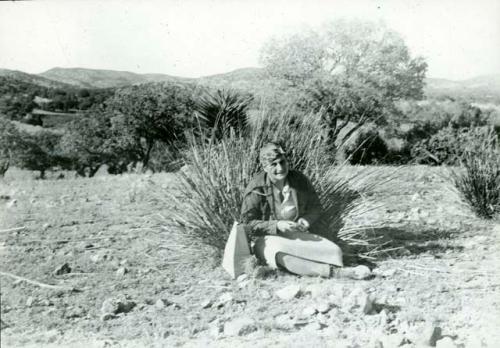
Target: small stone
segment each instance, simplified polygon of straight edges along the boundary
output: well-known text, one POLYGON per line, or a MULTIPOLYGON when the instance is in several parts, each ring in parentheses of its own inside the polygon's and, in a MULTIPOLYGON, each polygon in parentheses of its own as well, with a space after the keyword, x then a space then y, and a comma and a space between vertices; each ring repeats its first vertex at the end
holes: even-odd
POLYGON ((289 285, 279 290, 275 293, 279 298, 283 300, 288 301, 296 297, 300 294, 300 286, 298 285, 289 285))
POLYGON ((379 338, 382 345, 382 347, 398 347, 402 345, 405 341, 405 337, 403 335, 399 334, 395 333, 397 334, 385 335, 387 336, 382 336, 379 338))
POLYGON ((442 329, 439 327, 431 324, 427 324, 424 328, 421 335, 419 340, 418 341, 425 345, 432 346, 432 347, 436 346, 436 342, 442 337, 442 329))
POLYGON ((116 275, 119 277, 123 277, 127 272, 128 274, 128 272, 127 268, 123 267, 121 267, 116 271, 116 275))
POLYGON ((49 223, 45 223, 42 227, 43 232, 44 231, 48 230, 51 226, 49 223))
POLYGON ((112 314, 127 313, 131 311, 136 305, 136 303, 132 301, 119 299, 109 298, 111 299, 106 299, 103 303, 101 308, 101 312, 104 314, 108 314, 108 313, 112 314))
POLYGON ((15 208, 17 205, 17 199, 13 199, 7 203, 7 208, 15 208))
POLYGON ((155 307, 159 309, 162 309, 172 304, 171 302, 165 299, 158 299, 155 303, 155 307))
POLYGON ((453 341, 450 337, 444 337, 436 342, 436 348, 456 348, 456 346, 453 341))
POLYGON ((60 266, 55 269, 54 274, 57 275, 67 274, 71 272, 71 268, 68 263, 64 263, 64 264, 60 266))
POLYGON ((350 311, 359 310, 365 314, 370 314, 373 310, 374 298, 372 295, 368 294, 361 288, 357 288, 352 292, 343 304, 344 310, 350 311))
POLYGON ((90 256, 90 260, 95 263, 97 263, 100 259, 100 258, 99 254, 95 254, 90 256))
POLYGON ((231 321, 224 324, 224 334, 228 336, 243 336, 248 334, 257 330, 254 320, 248 317, 242 317, 244 318, 239 318, 231 321))
POLYGON ((310 284, 305 288, 304 293, 309 294, 310 294, 312 298, 318 297, 324 295, 327 291, 326 287, 322 284, 310 284))
POLYGON ((323 301, 316 304, 316 310, 320 313, 324 314, 328 312, 331 308, 331 307, 330 303, 326 302, 323 301))
POLYGON ((316 308, 313 306, 307 306, 309 307, 305 307, 302 311, 302 316, 308 318, 306 317, 310 317, 316 314, 317 312, 316 308))
POLYGON ((366 266, 364 265, 360 265, 355 267, 352 269, 352 274, 353 278, 359 280, 363 280, 369 278, 372 274, 371 270, 366 266))
POLYGON ((219 305, 224 305, 224 304, 232 302, 234 298, 232 294, 233 293, 225 292, 219 297, 218 302, 219 305))
POLYGON ((102 315, 101 315, 100 319, 102 320, 100 321, 105 321, 110 320, 116 318, 116 315, 115 315, 111 313, 106 313, 102 315))
POLYGON ((31 307, 32 306, 34 302, 34 298, 30 296, 31 297, 28 297, 26 301, 26 305, 27 307, 31 307))
POLYGON ((213 304, 211 299, 206 299, 200 303, 201 308, 205 309, 211 307, 212 305, 213 304))
POLYGON ((128 264, 128 260, 127 259, 123 259, 125 260, 120 261, 120 265, 123 266, 127 264, 128 264))
POLYGON ((306 324, 305 330, 312 331, 317 331, 322 329, 322 325, 320 323, 316 322, 313 322, 307 325, 306 324))
POLYGON ((222 326, 219 321, 220 320, 216 320, 210 324, 209 331, 209 335, 214 338, 217 338, 220 334, 222 331, 222 326))
POLYGON ((294 322, 290 317, 289 315, 285 314, 280 314, 282 315, 278 315, 275 319, 275 326, 277 329, 286 330, 291 330, 294 326, 294 322))
POLYGON ((260 297, 261 298, 265 300, 269 299, 271 298, 271 294, 266 290, 260 290, 258 293, 260 297))

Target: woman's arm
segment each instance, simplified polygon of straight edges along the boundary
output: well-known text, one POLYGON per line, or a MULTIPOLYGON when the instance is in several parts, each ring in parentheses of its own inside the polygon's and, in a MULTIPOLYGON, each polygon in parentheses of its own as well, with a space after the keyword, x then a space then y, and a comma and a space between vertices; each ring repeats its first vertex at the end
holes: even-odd
POLYGON ((261 209, 261 205, 262 199, 266 199, 263 195, 253 191, 246 194, 246 195, 243 201, 241 212, 241 222, 250 226, 252 236, 260 236, 270 234, 277 234, 277 220, 263 220, 263 213, 261 209))

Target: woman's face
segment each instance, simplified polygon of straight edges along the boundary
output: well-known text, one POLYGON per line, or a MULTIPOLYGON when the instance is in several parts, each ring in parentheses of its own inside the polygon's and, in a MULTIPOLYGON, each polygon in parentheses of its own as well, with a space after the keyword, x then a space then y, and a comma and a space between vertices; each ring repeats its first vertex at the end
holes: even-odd
POLYGON ((264 167, 264 170, 268 175, 271 181, 271 182, 276 183, 274 182, 285 180, 289 171, 289 168, 288 163, 285 157, 281 156, 264 167))

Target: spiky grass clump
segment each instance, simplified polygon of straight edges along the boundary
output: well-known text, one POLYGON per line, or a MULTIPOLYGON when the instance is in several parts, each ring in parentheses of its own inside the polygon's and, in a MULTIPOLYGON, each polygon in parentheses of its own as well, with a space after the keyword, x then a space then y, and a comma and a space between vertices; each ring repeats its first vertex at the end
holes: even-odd
POLYGON ((287 150, 291 167, 303 172, 310 179, 318 193, 325 209, 325 237, 335 240, 337 236, 359 254, 366 256, 372 256, 383 249, 376 239, 370 238, 367 226, 342 230, 344 218, 352 211, 362 215, 368 191, 372 189, 373 184, 359 185, 356 191, 352 187, 367 179, 363 171, 350 177, 335 175, 341 167, 331 167, 332 154, 328 152, 331 147, 326 135, 327 131, 321 123, 321 114, 312 114, 296 117, 286 113, 272 118, 263 113, 253 120, 249 135, 244 136, 240 133, 230 132, 219 140, 212 136, 198 137, 191 137, 184 159, 188 165, 186 170, 179 172, 180 183, 178 192, 166 192, 174 210, 170 213, 169 224, 174 226, 190 239, 215 248, 220 254, 224 248, 232 222, 239 220, 244 191, 252 177, 259 171, 258 154, 263 143, 280 139, 287 150))
POLYGON ((500 212, 500 152, 498 138, 495 132, 492 128, 477 128, 470 133, 468 145, 461 158, 461 166, 460 171, 453 172, 454 183, 464 198, 471 206, 475 213, 480 217, 489 219, 493 217, 496 213, 500 212))

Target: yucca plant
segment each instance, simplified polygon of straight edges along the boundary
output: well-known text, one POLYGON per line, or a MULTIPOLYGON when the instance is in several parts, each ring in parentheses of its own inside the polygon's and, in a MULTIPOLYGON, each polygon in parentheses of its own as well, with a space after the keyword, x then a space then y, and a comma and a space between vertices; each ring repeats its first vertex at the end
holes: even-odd
POLYGON ((248 136, 233 131, 223 135, 217 142, 209 135, 198 137, 190 137, 188 147, 184 157, 189 169, 179 172, 179 190, 166 192, 166 196, 173 208, 164 224, 181 232, 191 240, 213 247, 221 253, 226 242, 231 225, 239 216, 244 190, 254 174, 260 170, 258 162, 259 150, 263 142, 281 140, 287 152, 291 167, 301 171, 310 178, 318 193, 326 212, 325 217, 326 226, 324 236, 348 245, 351 252, 368 257, 374 256, 384 250, 378 239, 370 235, 370 226, 363 226, 344 228, 344 219, 351 213, 361 214, 373 208, 373 204, 363 205, 370 199, 368 194, 374 184, 362 184, 362 182, 378 183, 365 172, 347 176, 340 175, 342 166, 332 167, 329 151, 329 142, 326 136, 327 131, 321 123, 321 114, 312 114, 296 117, 288 113, 271 118, 263 112, 254 119, 248 136))
POLYGON ((201 120, 203 125, 212 131, 214 136, 219 139, 224 135, 227 135, 228 131, 232 129, 237 132, 245 129, 247 113, 249 107, 252 100, 251 96, 244 96, 234 91, 222 89, 214 92, 208 92, 199 99, 196 104, 197 115, 201 120))
POLYGON ((453 172, 453 177, 454 183, 465 200, 472 208, 478 216, 489 219, 493 217, 496 213, 500 212, 500 153, 498 137, 493 128, 477 128, 470 131, 466 148, 460 160, 461 166, 459 170, 453 172))

